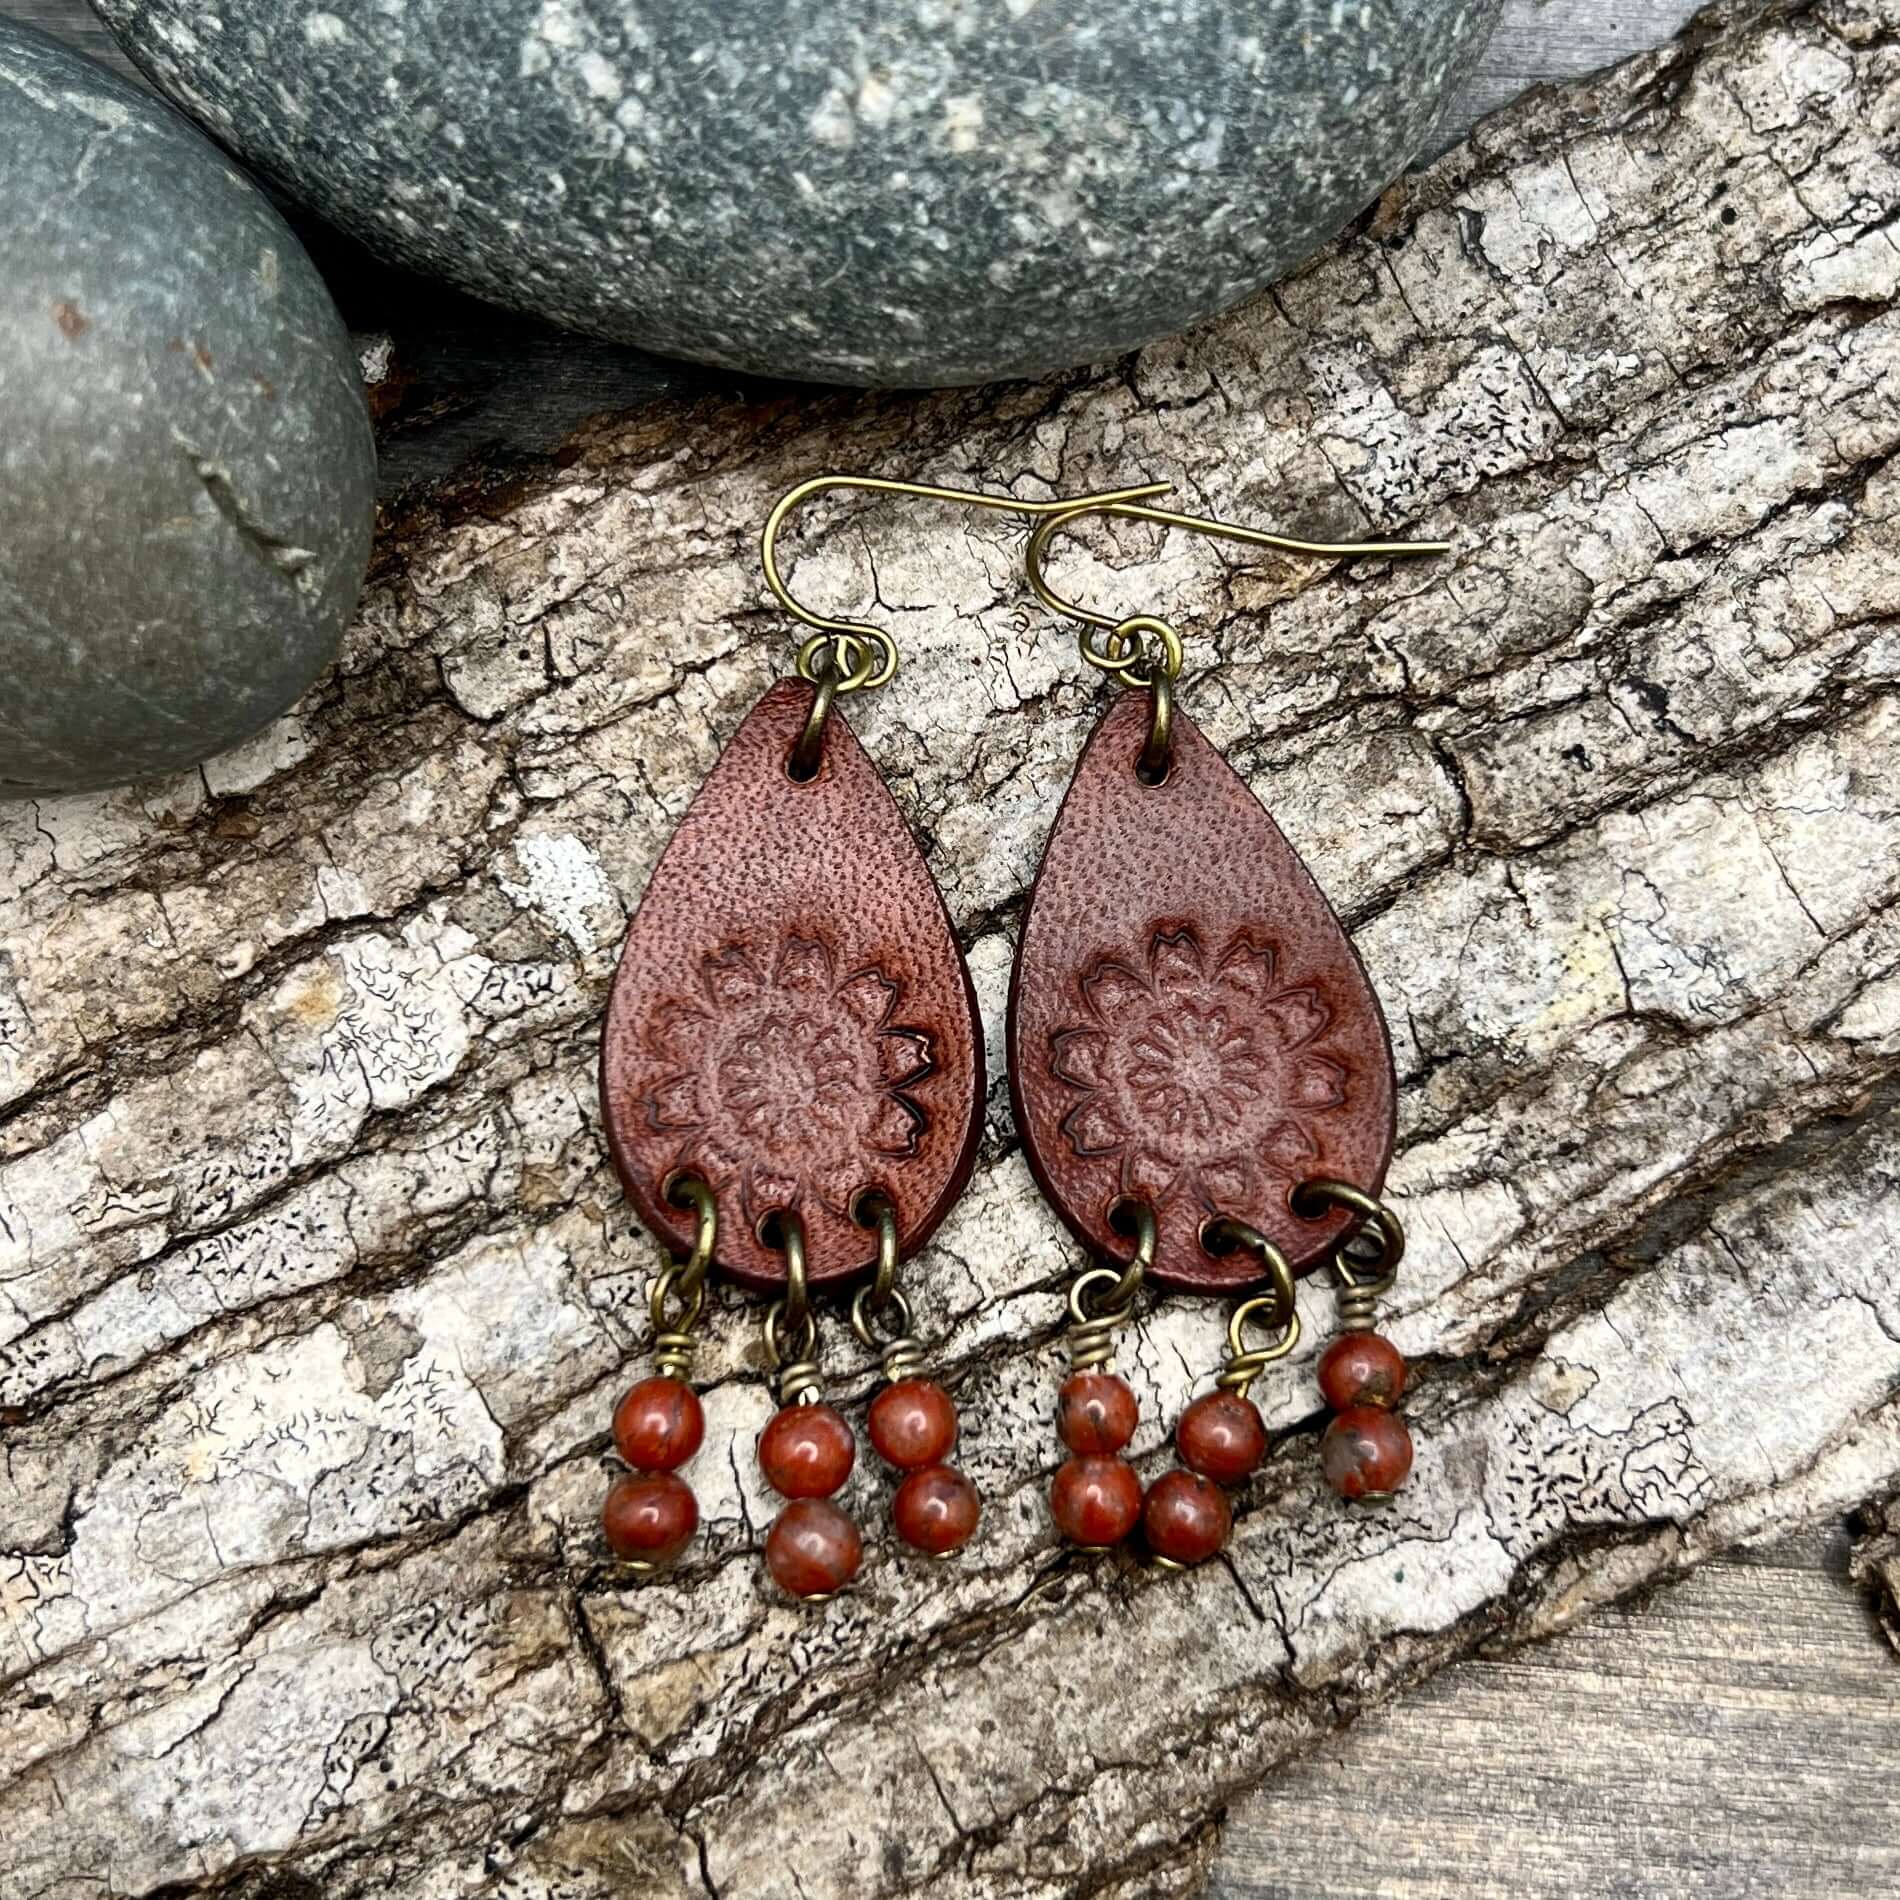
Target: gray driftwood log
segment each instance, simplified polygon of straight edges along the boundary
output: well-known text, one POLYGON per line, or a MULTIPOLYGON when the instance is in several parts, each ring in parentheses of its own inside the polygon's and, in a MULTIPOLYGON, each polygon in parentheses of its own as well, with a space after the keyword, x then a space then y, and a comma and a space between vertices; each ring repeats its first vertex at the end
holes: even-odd
MULTIPOLYGON (((1830 0, 1747 25, 1708 15, 1677 45, 1492 121, 1275 296, 1106 374, 989 395, 664 412, 597 432, 530 482, 396 523, 344 661, 293 717, 199 779, 0 813, 1 1891, 14 1895, 561 1896, 1172 1895, 1200 1883, 1226 1803, 1363 1706, 1477 1646, 1530 1639, 1705 1555, 1889 1492, 1900 1482, 1900 707, 1900 312, 1900 4, 1830 0), (1173 612, 1191 636, 1186 704, 1250 775, 1346 914, 1394 1022, 1404 1089, 1395 1188, 1416 1236, 1389 1328, 1419 1365, 1414 1483, 1387 1511, 1351 1514, 1317 1482, 1308 1365, 1331 1303, 1309 1295, 1307 1348, 1260 1389, 1285 1442, 1245 1498, 1228 1560, 1181 1578, 1057 1550, 1043 1510, 1067 1245, 1021 1165, 999 1083, 976 1181, 912 1283, 961 1402, 987 1526, 960 1564, 906 1563, 879 1530, 860 1586, 816 1614, 782 1607, 761 1584, 750 1438, 770 1406, 750 1307, 724 1298, 712 1322, 700 1558, 664 1585, 623 1590, 595 1541, 608 1408, 642 1351, 648 1246, 602 1161, 591 1082, 598 1017, 625 915, 690 791, 793 643, 762 597, 752 537, 778 490, 830 465, 1046 493, 1165 476, 1192 506, 1310 533, 1445 531, 1457 553, 1434 567, 1263 566, 1135 529, 1070 543, 1057 572, 1102 604, 1173 612)), ((1007 525, 853 505, 815 511, 795 568, 803 592, 894 626, 908 669, 852 717, 926 841, 998 1030, 1015 915, 1069 767, 1106 691, 1022 595, 1007 525)), ((1148 1449, 1217 1356, 1217 1310, 1171 1300, 1124 1342, 1148 1449)), ((832 1367, 855 1404, 872 1377, 831 1328, 832 1367)), ((854 1503, 880 1526, 885 1485, 863 1473, 854 1503)))

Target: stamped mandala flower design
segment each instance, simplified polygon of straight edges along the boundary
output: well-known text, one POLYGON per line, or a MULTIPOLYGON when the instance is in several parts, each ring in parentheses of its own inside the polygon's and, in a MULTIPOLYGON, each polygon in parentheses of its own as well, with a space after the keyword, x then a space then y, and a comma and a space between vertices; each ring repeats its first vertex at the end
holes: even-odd
POLYGON ((1345 1101, 1346 1069, 1316 1047, 1332 1024, 1331 1010, 1314 987, 1283 982, 1271 943, 1243 931, 1211 961, 1193 930, 1154 933, 1144 970, 1108 954, 1096 959, 1080 985, 1090 1015, 1052 1036, 1052 1073, 1081 1096, 1061 1125, 1078 1156, 1118 1158, 1123 1190, 1159 1206, 1174 1196, 1193 1195, 1210 1213, 1256 1206, 1267 1176, 1295 1180, 1311 1172, 1320 1150, 1313 1124, 1345 1101))
POLYGON ((748 1219, 813 1200, 842 1215, 888 1160, 913 1155, 928 1118, 909 1090, 932 1071, 928 1032, 893 1022, 901 988, 874 965, 839 977, 831 948, 818 940, 792 936, 765 957, 749 946, 732 946, 702 960, 698 997, 663 1008, 647 1044, 664 1071, 642 1097, 650 1127, 682 1136, 680 1157, 740 1183, 748 1219))

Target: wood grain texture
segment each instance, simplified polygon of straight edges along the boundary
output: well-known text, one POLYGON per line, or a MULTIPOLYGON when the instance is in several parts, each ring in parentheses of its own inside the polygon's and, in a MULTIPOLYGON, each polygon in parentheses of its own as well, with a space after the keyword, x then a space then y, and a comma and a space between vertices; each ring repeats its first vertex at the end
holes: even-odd
POLYGON ((1664 43, 1700 11, 1699 0, 1507 0, 1488 46, 1471 78, 1447 108, 1433 153, 1456 142, 1484 117, 1520 96, 1528 87, 1592 74, 1664 43))
POLYGON ((1691 1579, 1538 1647, 1455 1666, 1402 1702, 1370 1715, 1278 1776, 1232 1815, 1208 1900, 1359 1900, 1383 1894, 1414 1900, 1568 1900, 1583 1893, 1639 1900, 1823 1900, 1890 1893, 1900 1886, 1900 1781, 1889 1771, 1900 1739, 1896 1670, 1847 1574, 1850 1537, 1842 1527, 1710 1564, 1691 1579))
MULTIPOLYGON (((1541 1637, 1702 1558, 1900 1489, 1900 482, 1900 170, 1892 157, 1900 20, 1892 0, 1826 0, 1733 21, 1494 120, 1269 299, 1108 371, 1000 393, 676 407, 602 425, 551 468, 392 518, 364 608, 333 673, 255 745, 174 782, 0 813, 0 1697, 0 1877, 45 1900, 121 1892, 335 1900, 716 1895, 1012 1900, 1191 1893, 1235 1802, 1355 1714, 1475 1650, 1541 1637), (1243 1492, 1224 1559, 1184 1579, 1058 1551, 1044 1508, 1069 1239, 1039 1201, 995 1088, 973 1184, 924 1257, 918 1320, 957 1396, 984 1525, 958 1564, 910 1564, 880 1531, 858 1586, 813 1617, 778 1604, 758 1575, 765 1500, 743 1452, 772 1403, 744 1302, 720 1299, 705 1354, 704 1553, 690 1580, 625 1590, 595 1531, 608 1406, 643 1357, 649 1247, 622 1203, 591 1104, 597 1031, 624 921, 692 790, 795 645, 760 588, 754 537, 773 496, 837 464, 1045 495, 1162 476, 1208 511, 1308 535, 1443 530, 1455 552, 1433 572, 1238 565, 1220 549, 1117 525, 1067 544, 1051 580, 1091 601, 1166 608, 1190 639, 1184 702, 1322 875, 1388 1008, 1401 1085, 1392 1190, 1416 1243, 1381 1323, 1413 1364, 1414 1478, 1392 1507, 1355 1515, 1323 1491, 1306 1351, 1256 1388, 1283 1442, 1243 1492)), ((1063 783, 1107 696, 1022 594, 1019 537, 1000 524, 831 502, 803 517, 793 575, 801 596, 893 627, 907 666, 859 723, 938 874, 994 1035, 1024 893, 1063 783)), ((1118 1359, 1142 1398, 1141 1466, 1220 1355, 1218 1314, 1183 1299, 1141 1313, 1118 1359)), ((826 1367, 855 1414, 876 1369, 831 1326, 826 1367)), ((1330 1307, 1309 1282, 1301 1306, 1315 1348, 1330 1307)))

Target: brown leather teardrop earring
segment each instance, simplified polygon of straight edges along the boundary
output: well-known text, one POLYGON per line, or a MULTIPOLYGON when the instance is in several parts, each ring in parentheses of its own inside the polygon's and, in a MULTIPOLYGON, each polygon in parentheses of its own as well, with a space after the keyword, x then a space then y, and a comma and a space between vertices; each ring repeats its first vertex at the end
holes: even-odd
POLYGON ((1087 743, 1049 839, 1023 924, 1013 973, 1006 1049, 1018 1127, 1037 1182, 1094 1260, 1070 1292, 1072 1372, 1058 1399, 1058 1430, 1069 1453, 1050 1494, 1057 1525, 1072 1542, 1094 1549, 1122 1542, 1140 1522, 1156 1559, 1177 1566, 1206 1560, 1225 1543, 1232 1517, 1225 1488, 1249 1476, 1267 1452, 1267 1430, 1247 1388, 1298 1340, 1294 1278, 1332 1260, 1346 1333, 1321 1362, 1322 1388, 1339 1413, 1325 1439, 1325 1475, 1345 1497, 1386 1495, 1410 1467, 1410 1441, 1390 1408, 1403 1384, 1403 1361, 1367 1330, 1371 1294, 1388 1283, 1403 1241, 1396 1218, 1377 1198, 1393 1148, 1395 1083, 1389 1035, 1363 966, 1313 878, 1245 783, 1174 703, 1184 652, 1176 630, 1150 615, 1115 621, 1054 594, 1041 569, 1050 536, 1090 513, 1134 519, 1317 556, 1445 552, 1444 543, 1316 544, 1129 503, 1083 504, 1039 523, 1026 554, 1030 585, 1049 608, 1082 623, 1082 655, 1132 689, 1112 705, 1087 743), (1256 1293, 1236 1308, 1216 1389, 1188 1406, 1176 1432, 1180 1463, 1143 1493, 1121 1454, 1137 1428, 1136 1396, 1108 1367, 1113 1336, 1147 1283, 1184 1292, 1256 1293))
POLYGON ((904 1476, 894 1511, 904 1541, 935 1555, 955 1550, 975 1531, 976 1492, 947 1461, 957 1433, 949 1395, 926 1379, 896 1272, 930 1237, 969 1179, 984 1096, 982 1039, 967 969, 940 895, 900 812, 838 709, 842 698, 889 683, 897 668, 896 647, 882 630, 814 614, 792 599, 777 569, 776 536, 793 508, 826 488, 861 488, 1041 516, 1073 507, 857 476, 821 476, 790 491, 768 517, 761 552, 768 585, 792 614, 816 630, 800 650, 796 675, 771 687, 738 728, 659 859, 627 934, 604 1025, 600 1084, 607 1140, 629 1199, 677 1261, 658 1276, 650 1296, 658 1372, 626 1393, 614 1414, 614 1442, 628 1471, 611 1486, 602 1517, 608 1546, 635 1574, 650 1575, 682 1555, 698 1526, 697 1502, 680 1472, 704 1438, 703 1410, 687 1379, 710 1270, 773 1298, 763 1328, 781 1399, 756 1448, 763 1476, 786 1501, 765 1541, 767 1569, 791 1596, 821 1600, 848 1582, 862 1561, 859 1529, 834 1501, 856 1461, 851 1426, 822 1399, 814 1295, 869 1275, 852 1317, 891 1380, 871 1409, 872 1443, 904 1476))

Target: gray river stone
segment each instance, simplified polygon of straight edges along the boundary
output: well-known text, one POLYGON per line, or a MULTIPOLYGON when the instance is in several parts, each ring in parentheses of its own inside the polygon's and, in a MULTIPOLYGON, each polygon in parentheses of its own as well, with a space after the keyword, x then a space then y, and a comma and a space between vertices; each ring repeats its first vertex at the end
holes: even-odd
POLYGON ((375 457, 359 368, 323 281, 273 207, 208 140, 164 104, 34 31, 0 21, 0 797, 99 788, 193 765, 256 732, 295 699, 333 656, 364 579, 374 508, 375 457))
POLYGON ((500 302, 585 330, 738 370, 855 384, 936 385, 1025 376, 1109 356, 1210 317, 1277 278, 1362 209, 1425 141, 1441 103, 1482 51, 1500 0, 668 0, 331 0, 94 0, 133 58, 174 97, 284 188, 386 254, 500 302))

